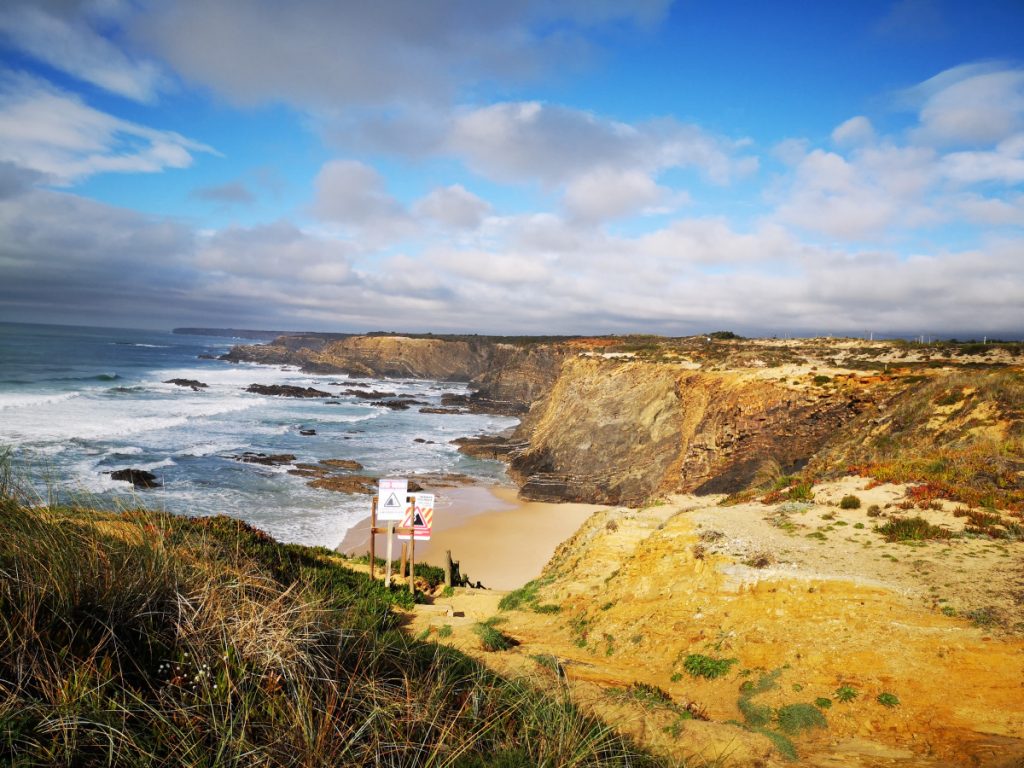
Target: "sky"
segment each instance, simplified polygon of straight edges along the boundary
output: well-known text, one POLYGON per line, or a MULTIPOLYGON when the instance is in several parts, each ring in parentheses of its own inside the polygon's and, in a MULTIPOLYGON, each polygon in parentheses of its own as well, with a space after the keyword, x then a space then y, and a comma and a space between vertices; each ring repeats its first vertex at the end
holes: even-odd
POLYGON ((352 0, 5 0, 0 6, 0 321, 153 328, 187 325, 333 331, 381 330, 526 334, 655 333, 685 335, 724 329, 760 335, 1024 336, 1024 4, 1017 0, 838 0, 818 3, 687 0, 352 0))

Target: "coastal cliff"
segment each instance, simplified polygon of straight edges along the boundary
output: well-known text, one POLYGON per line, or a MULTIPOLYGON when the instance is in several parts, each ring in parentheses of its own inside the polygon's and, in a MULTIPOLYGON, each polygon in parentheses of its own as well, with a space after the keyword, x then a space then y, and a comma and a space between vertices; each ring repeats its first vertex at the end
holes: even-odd
POLYGON ((511 456, 511 470, 526 498, 639 505, 656 493, 679 492, 715 493, 737 491, 747 486, 767 461, 776 462, 783 473, 801 469, 835 432, 864 409, 870 402, 863 391, 851 387, 819 391, 746 372, 707 372, 686 370, 675 364, 612 360, 600 358, 577 358, 566 362, 550 394, 536 405, 515 436, 529 446, 511 456))
MULTIPOLYGON (((403 336, 383 334, 332 337, 322 334, 282 336, 271 344, 234 347, 225 360, 298 365, 307 371, 373 377, 408 377, 467 382, 472 392, 462 405, 472 410, 520 416, 521 422, 513 437, 464 446, 464 451, 505 457, 524 497, 537 500, 640 505, 654 497, 675 492, 732 493, 805 469, 818 476, 841 473, 854 464, 871 473, 888 472, 902 480, 928 481, 927 461, 914 471, 877 448, 887 445, 918 445, 933 432, 933 460, 949 460, 941 446, 961 446, 983 433, 993 438, 987 421, 1019 424, 1019 366, 1024 360, 1022 345, 868 343, 852 339, 748 340, 724 334, 676 339, 655 337, 549 338, 403 336)), ((1001 474, 1018 483, 1018 464, 1000 459, 1001 474)), ((985 448, 974 457, 978 467, 987 462, 985 448)))
POLYGON ((496 337, 471 337, 451 338, 373 334, 331 339, 311 334, 281 336, 270 344, 237 346, 221 358, 232 362, 295 365, 311 373, 337 373, 360 377, 387 378, 413 378, 468 382, 472 391, 467 405, 473 410, 514 415, 524 414, 533 402, 549 391, 557 376, 561 363, 573 350, 563 341, 515 343, 496 337))

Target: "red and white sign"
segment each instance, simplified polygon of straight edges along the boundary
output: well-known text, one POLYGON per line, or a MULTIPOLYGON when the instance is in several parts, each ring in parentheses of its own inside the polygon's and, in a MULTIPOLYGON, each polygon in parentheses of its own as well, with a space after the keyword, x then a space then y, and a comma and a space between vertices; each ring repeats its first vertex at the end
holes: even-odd
MULTIPOLYGON (((435 498, 434 494, 418 493, 412 495, 413 503, 408 505, 400 527, 412 527, 416 541, 430 540, 435 498)), ((398 539, 407 540, 411 538, 408 534, 399 534, 398 539)))

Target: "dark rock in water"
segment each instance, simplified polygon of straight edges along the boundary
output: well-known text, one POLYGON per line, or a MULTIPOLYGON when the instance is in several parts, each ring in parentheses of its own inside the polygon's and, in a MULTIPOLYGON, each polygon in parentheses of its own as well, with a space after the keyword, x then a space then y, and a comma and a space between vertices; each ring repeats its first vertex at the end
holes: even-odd
POLYGON ((308 387, 305 388, 291 385, 269 385, 253 384, 246 388, 246 392, 265 395, 290 397, 305 398, 331 397, 331 393, 308 387))
POLYGON ((525 448, 528 444, 524 441, 512 441, 507 438, 498 436, 481 436, 479 437, 465 437, 456 439, 450 442, 458 447, 459 452, 478 458, 488 458, 495 459, 506 456, 515 451, 525 448))
POLYGON ((133 468, 127 468, 104 473, 110 475, 111 479, 119 481, 129 482, 136 488, 140 488, 144 489, 161 487, 161 483, 157 481, 157 477, 152 473, 144 470, 133 468))
POLYGON ((436 407, 424 407, 419 409, 419 413, 432 414, 462 414, 469 413, 469 411, 464 409, 458 408, 436 407))
POLYGON ((197 359, 210 360, 214 360, 219 359, 218 356, 207 353, 202 353, 197 355, 197 359))
POLYGON ((352 494, 361 494, 372 495, 377 492, 378 478, 360 475, 346 475, 344 476, 332 476, 322 477, 312 480, 308 483, 309 487, 352 494))
POLYGON ((336 400, 329 400, 324 402, 324 404, 331 405, 339 405, 344 404, 340 401, 336 400))
POLYGON ((394 410, 409 410, 409 405, 402 401, 396 400, 387 400, 385 401, 375 401, 371 403, 371 405, 385 407, 394 410))
POLYGON ((362 399, 373 399, 392 398, 397 396, 397 393, 384 391, 352 389, 346 389, 343 393, 362 399))
POLYGON ((317 434, 316 429, 300 429, 299 434, 303 436, 312 436, 317 434))
POLYGON ((400 398, 398 399, 384 400, 372 402, 370 405, 387 407, 393 410, 408 410, 411 405, 428 405, 424 402, 409 398, 400 398))
POLYGON ((441 396, 441 404, 445 406, 470 406, 470 397, 467 395, 447 393, 441 396))
POLYGON ((262 453, 250 452, 246 452, 240 455, 234 455, 229 457, 241 462, 258 464, 272 466, 287 464, 291 463, 295 460, 296 456, 291 454, 276 454, 270 455, 262 453))
POLYGON ((172 379, 164 381, 165 384, 171 384, 182 387, 189 387, 194 391, 198 391, 203 388, 208 388, 207 384, 197 380, 192 379, 172 378, 172 379))
POLYGON ((359 470, 363 469, 363 465, 354 460, 348 459, 323 459, 318 463, 323 466, 336 469, 353 470, 359 470))
POLYGON ((424 444, 436 444, 435 441, 429 440, 422 438, 416 438, 415 437, 414 442, 424 444))

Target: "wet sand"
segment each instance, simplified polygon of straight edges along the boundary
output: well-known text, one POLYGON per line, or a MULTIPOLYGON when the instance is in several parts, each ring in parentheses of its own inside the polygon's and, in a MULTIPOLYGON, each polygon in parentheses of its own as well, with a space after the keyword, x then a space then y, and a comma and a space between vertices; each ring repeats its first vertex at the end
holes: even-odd
MULTIPOLYGON (((516 489, 502 486, 470 486, 440 490, 436 495, 432 537, 429 542, 417 541, 416 560, 440 566, 444 564, 446 550, 451 550, 453 559, 460 562, 461 572, 475 582, 479 581, 486 587, 496 589, 514 589, 537 577, 560 543, 571 536, 600 505, 582 504, 558 504, 518 500, 516 489)), ((350 554, 365 554, 369 548, 369 517, 348 532, 338 550, 350 554)), ((378 556, 385 556, 386 536, 377 535, 378 556)), ((396 559, 400 553, 400 543, 396 541, 393 552, 396 559)))

